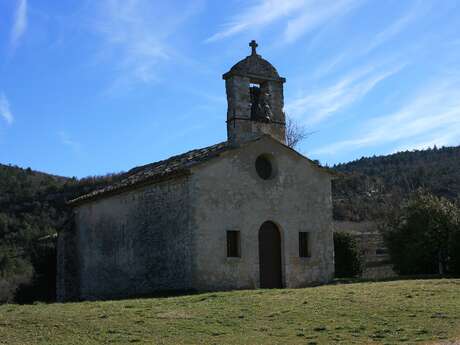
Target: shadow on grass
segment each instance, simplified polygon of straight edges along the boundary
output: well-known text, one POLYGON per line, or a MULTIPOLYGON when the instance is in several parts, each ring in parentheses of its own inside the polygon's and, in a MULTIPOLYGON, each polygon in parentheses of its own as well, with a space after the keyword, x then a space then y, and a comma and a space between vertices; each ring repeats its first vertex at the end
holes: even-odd
MULTIPOLYGON (((248 289, 222 290, 221 291, 209 290, 199 290, 201 291, 191 290, 169 290, 159 291, 147 294, 140 294, 128 296, 124 295, 107 297, 105 298, 99 297, 61 302, 59 303, 88 302, 109 301, 142 299, 147 298, 152 298, 159 299, 184 296, 190 296, 222 292, 243 291, 248 289)), ((354 284, 355 283, 384 282, 412 280, 448 279, 460 278, 459 276, 441 275, 412 275, 408 276, 397 276, 393 277, 376 279, 352 278, 334 278, 330 283, 314 283, 307 285, 301 288, 311 288, 329 285, 354 284)), ((56 301, 51 301, 43 302, 38 302, 25 303, 28 304, 45 303, 47 304, 52 303, 56 303, 56 301)), ((252 290, 257 290, 262 291, 271 289, 251 289, 252 290)))
POLYGON ((357 277, 353 278, 336 278, 327 285, 331 285, 348 284, 357 283, 380 282, 386 282, 408 280, 419 280, 442 279, 456 279, 460 278, 460 276, 452 275, 428 274, 421 274, 417 275, 403 275, 391 277, 381 278, 361 278, 357 277))

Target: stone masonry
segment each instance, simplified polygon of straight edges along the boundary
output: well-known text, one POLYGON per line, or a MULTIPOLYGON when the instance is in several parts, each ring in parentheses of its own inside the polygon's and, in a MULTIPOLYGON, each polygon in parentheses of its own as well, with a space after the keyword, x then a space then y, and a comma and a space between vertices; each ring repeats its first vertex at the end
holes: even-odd
POLYGON ((207 290, 219 290, 267 287, 300 287, 327 282, 334 277, 331 187, 332 173, 285 145, 285 116, 283 110, 283 85, 285 81, 270 63, 256 53, 256 42, 251 42, 252 54, 233 66, 224 76, 228 100, 227 127, 228 141, 129 170, 119 182, 82 196, 70 202, 74 211, 74 225, 58 234, 58 273, 57 282, 58 300, 107 299, 151 295, 162 291, 207 290), (263 286, 261 275, 281 276, 278 285, 263 286), (270 235, 262 225, 269 222, 277 235, 270 235), (229 241, 229 232, 238 234, 237 240, 229 241), (237 255, 230 255, 229 247, 236 247, 237 255), (267 252, 267 248, 280 248, 272 252, 267 252))

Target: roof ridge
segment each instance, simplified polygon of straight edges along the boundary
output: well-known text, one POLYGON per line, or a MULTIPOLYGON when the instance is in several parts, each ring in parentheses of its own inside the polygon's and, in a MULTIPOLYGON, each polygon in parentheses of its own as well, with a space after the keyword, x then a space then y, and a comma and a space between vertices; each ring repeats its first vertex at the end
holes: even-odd
POLYGON ((196 152, 201 150, 208 149, 219 146, 219 145, 228 144, 228 141, 224 141, 219 143, 204 147, 190 150, 183 153, 171 156, 162 160, 138 166, 132 168, 125 173, 128 175, 134 173, 144 168, 149 167, 153 167, 163 163, 177 159, 193 152, 196 152))
POLYGON ((181 154, 175 155, 163 160, 135 167, 125 173, 120 181, 114 183, 80 196, 69 201, 68 204, 77 204, 83 201, 89 200, 109 193, 120 192, 150 181, 157 181, 177 175, 185 173, 190 167, 215 157, 220 153, 233 147, 230 142, 225 141, 212 145, 196 149, 190 150, 181 154))

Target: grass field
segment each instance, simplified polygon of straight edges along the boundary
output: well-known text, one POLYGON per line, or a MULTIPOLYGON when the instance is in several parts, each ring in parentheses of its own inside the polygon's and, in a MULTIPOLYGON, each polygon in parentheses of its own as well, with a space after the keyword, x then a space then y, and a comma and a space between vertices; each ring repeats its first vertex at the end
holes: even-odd
POLYGON ((259 290, 209 293, 167 298, 136 299, 117 301, 72 303, 62 304, 8 305, 0 306, 0 344, 107 344, 111 343, 126 344, 132 343, 147 344, 370 344, 425 343, 442 339, 454 339, 460 337, 460 280, 450 279, 435 280, 420 280, 334 285, 303 289, 259 290))

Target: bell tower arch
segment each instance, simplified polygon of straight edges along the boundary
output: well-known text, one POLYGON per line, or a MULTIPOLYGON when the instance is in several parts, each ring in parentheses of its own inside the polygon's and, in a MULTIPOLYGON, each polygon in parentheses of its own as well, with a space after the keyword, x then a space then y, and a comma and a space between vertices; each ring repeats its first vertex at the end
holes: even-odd
POLYGON ((286 78, 280 77, 276 69, 266 60, 259 55, 256 50, 258 44, 253 40, 248 44, 251 48, 251 54, 233 66, 228 72, 223 75, 226 85, 226 90, 228 107, 227 114, 227 132, 228 140, 232 142, 241 142, 262 134, 268 134, 285 144, 285 115, 283 110, 284 104, 283 85, 286 78))

